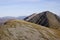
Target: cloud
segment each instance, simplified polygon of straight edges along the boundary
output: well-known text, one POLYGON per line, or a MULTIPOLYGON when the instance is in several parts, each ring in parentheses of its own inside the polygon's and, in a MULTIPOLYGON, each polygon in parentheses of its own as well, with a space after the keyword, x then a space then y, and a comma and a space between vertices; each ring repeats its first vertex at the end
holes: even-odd
POLYGON ((40 0, 38 0, 0 0, 0 2, 36 2, 40 0))

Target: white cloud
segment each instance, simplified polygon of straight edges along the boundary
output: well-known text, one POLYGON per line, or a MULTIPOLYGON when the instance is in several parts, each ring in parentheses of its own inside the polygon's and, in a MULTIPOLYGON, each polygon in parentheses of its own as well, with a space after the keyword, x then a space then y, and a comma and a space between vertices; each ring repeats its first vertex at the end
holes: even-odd
POLYGON ((0 2, 36 2, 41 0, 0 0, 0 2))

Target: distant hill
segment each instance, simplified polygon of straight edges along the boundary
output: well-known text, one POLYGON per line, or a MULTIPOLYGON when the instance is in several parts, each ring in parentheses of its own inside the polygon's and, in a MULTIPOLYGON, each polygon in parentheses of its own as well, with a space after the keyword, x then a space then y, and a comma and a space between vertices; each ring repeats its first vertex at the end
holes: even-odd
POLYGON ((26 17, 24 20, 30 22, 44 26, 56 29, 59 29, 60 31, 60 17, 53 13, 49 11, 44 11, 46 12, 40 12, 42 13, 35 14, 31 16, 26 17))
POLYGON ((17 20, 22 20, 27 16, 23 16, 15 17, 7 16, 5 17, 0 17, 0 25, 4 23, 4 22, 8 20, 12 20, 19 19, 17 20))
POLYGON ((32 23, 21 20, 10 20, 6 21, 3 25, 0 25, 0 40, 60 40, 60 31, 56 29, 49 28, 39 25, 32 23))
POLYGON ((22 20, 23 20, 23 19, 27 17, 28 16, 20 16, 16 18, 22 20))

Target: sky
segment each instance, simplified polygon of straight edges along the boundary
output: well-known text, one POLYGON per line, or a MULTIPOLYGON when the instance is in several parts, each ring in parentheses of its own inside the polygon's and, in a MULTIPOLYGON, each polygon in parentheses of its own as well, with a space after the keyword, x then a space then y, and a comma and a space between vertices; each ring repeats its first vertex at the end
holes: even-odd
POLYGON ((16 17, 21 16, 26 16, 30 15, 34 13, 39 13, 45 11, 50 11, 58 15, 60 15, 60 0, 0 0, 0 17, 8 16, 12 16, 16 17))

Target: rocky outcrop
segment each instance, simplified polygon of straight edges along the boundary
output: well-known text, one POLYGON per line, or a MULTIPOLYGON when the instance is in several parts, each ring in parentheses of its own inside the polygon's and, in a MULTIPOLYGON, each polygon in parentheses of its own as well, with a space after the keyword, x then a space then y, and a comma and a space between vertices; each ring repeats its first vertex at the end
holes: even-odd
POLYGON ((5 25, 0 26, 0 40, 60 40, 60 31, 56 29, 53 29, 42 26, 32 23, 27 22, 20 20, 11 20, 7 21, 3 24, 5 25))
POLYGON ((33 17, 30 16, 27 18, 24 19, 25 21, 31 22, 37 24, 48 27, 58 29, 60 30, 60 20, 59 17, 55 14, 51 12, 48 11, 45 11, 46 12, 38 13, 38 14, 36 14, 35 16, 32 15, 33 17), (27 19, 29 19, 27 20, 27 19), (31 18, 30 17, 31 17, 31 18))

